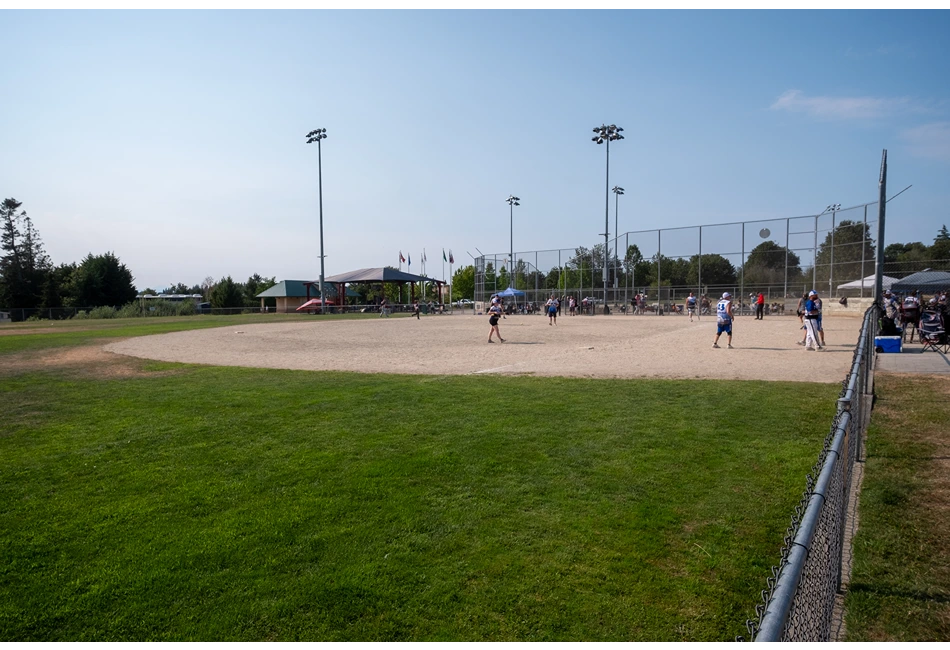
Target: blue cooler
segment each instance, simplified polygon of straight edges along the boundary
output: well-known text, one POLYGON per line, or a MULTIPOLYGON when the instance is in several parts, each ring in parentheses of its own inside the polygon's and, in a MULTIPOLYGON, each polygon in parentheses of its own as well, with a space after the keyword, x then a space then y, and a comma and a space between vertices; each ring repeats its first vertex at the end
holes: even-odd
POLYGON ((902 337, 898 336, 879 336, 874 339, 875 350, 879 353, 901 353, 902 349, 902 337))

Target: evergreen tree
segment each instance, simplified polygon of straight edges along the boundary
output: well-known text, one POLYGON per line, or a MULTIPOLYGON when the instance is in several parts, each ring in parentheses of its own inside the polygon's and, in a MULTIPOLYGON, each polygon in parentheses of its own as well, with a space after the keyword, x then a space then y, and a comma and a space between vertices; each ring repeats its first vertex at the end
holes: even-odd
POLYGON ((131 273, 112 252, 96 256, 89 253, 73 274, 70 301, 72 306, 83 309, 105 306, 120 307, 134 300, 137 292, 133 284, 134 279, 131 273))
MULTIPOLYGON (((244 285, 245 301, 245 306, 252 308, 260 307, 260 299, 256 295, 277 284, 275 277, 267 278, 255 273, 254 275, 250 276, 244 285)), ((272 298, 265 298, 265 304, 272 306, 276 306, 276 299, 272 298)))
MULTIPOLYGON (((44 309, 61 309, 66 305, 70 298, 74 273, 77 271, 77 266, 74 262, 69 264, 62 264, 57 267, 51 268, 42 289, 42 301, 40 307, 44 309)), ((60 316, 67 316, 60 312, 60 316)), ((54 313, 54 317, 58 315, 54 313)))
POLYGON ((228 276, 217 283, 214 286, 210 291, 210 298, 211 306, 218 309, 227 308, 231 309, 245 307, 244 298, 243 287, 233 282, 232 277, 228 276))
POLYGON ((20 210, 22 203, 12 198, 7 198, 0 206, 0 280, 0 305, 9 307, 38 308, 43 301, 45 287, 51 268, 50 260, 44 250, 39 233, 25 211, 20 210))
POLYGON ((198 285, 189 286, 180 282, 175 284, 171 284, 166 290, 161 293, 166 294, 191 295, 199 294, 203 294, 202 286, 198 285))

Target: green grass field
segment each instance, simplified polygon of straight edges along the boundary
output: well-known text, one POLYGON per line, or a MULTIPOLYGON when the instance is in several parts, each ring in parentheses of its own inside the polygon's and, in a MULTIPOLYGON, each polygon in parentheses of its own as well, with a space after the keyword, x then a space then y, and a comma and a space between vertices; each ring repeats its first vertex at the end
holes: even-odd
POLYGON ((947 641, 950 637, 950 519, 950 477, 947 472, 950 449, 947 427, 950 417, 950 376, 913 377, 879 373, 875 381, 878 398, 868 432, 867 461, 860 507, 860 528, 854 542, 854 567, 847 600, 847 640, 856 642, 903 641, 947 641))
POLYGON ((264 370, 159 363, 105 355, 74 363, 48 363, 52 353, 114 338, 212 325, 257 322, 254 317, 194 318, 64 324, 52 332, 0 336, 0 459, 0 639, 7 641, 283 640, 545 640, 730 640, 744 630, 780 548, 785 528, 830 425, 838 385, 800 383, 555 379, 491 376, 430 377, 264 370))

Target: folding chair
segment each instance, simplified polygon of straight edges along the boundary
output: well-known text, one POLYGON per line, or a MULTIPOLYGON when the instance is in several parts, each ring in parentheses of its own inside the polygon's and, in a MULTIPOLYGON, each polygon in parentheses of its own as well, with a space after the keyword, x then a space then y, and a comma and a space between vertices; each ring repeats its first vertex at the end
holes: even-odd
POLYGON ((946 354, 950 351, 950 340, 947 335, 940 313, 932 311, 926 311, 922 313, 919 324, 918 334, 920 341, 923 345, 923 351, 927 351, 928 349, 946 354))

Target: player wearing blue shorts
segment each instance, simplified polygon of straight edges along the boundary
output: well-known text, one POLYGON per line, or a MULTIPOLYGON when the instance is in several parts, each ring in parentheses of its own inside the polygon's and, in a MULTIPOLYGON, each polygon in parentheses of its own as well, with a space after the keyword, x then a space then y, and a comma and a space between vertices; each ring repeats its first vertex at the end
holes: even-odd
POLYGON ((718 341, 722 333, 727 333, 727 348, 732 349, 731 341, 732 339, 732 327, 733 315, 731 297, 730 292, 725 292, 716 307, 717 321, 717 332, 712 348, 719 348, 718 341))

